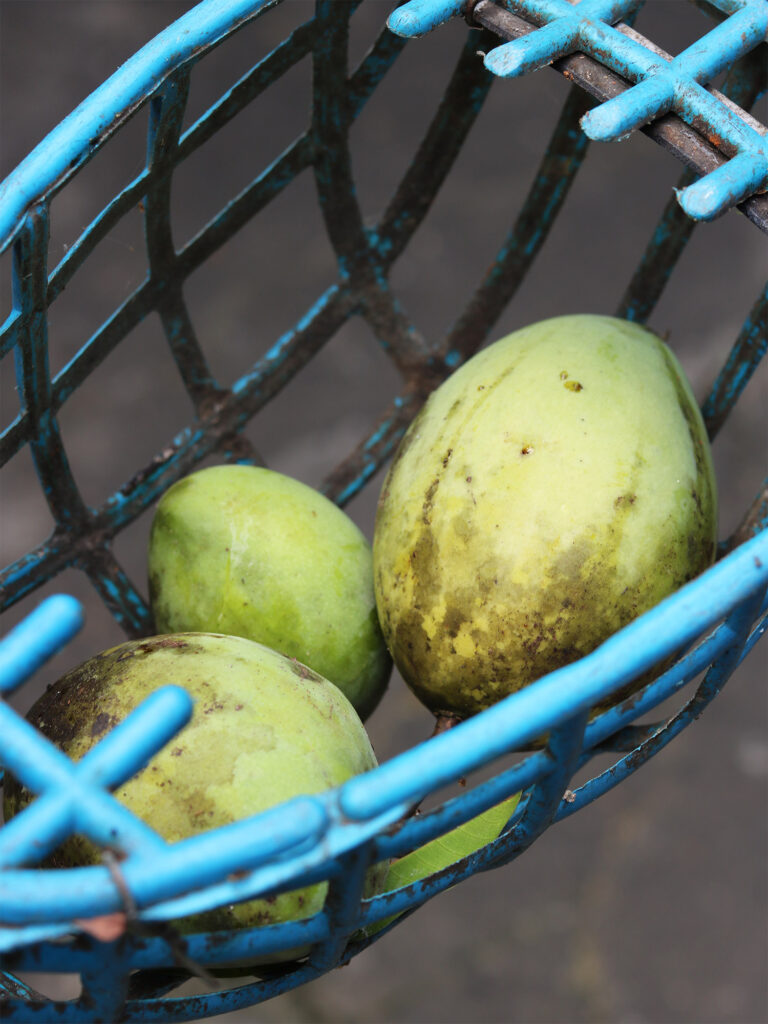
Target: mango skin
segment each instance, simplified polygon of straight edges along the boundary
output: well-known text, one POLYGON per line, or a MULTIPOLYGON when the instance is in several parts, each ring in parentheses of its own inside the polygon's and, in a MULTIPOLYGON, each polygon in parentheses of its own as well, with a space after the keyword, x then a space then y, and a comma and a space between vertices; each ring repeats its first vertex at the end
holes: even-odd
MULTIPOLYGON (((183 686, 196 702, 190 722, 140 773, 114 791, 114 796, 171 843, 257 813, 297 795, 320 793, 376 766, 376 759, 366 732, 353 708, 338 688, 307 667, 251 641, 235 637, 189 633, 130 641, 98 654, 60 679, 37 701, 28 714, 29 720, 76 762, 157 687, 172 683, 183 686)), ((295 891, 215 909, 174 922, 181 932, 253 927, 309 917, 322 908, 328 883, 320 883, 295 891)), ((52 866, 67 867, 101 863, 100 850, 85 837, 69 838, 52 857, 52 866)), ((5 777, 4 810, 6 821, 29 803, 32 795, 13 778, 5 777)), ((371 867, 367 883, 369 896, 381 890, 387 868, 385 864, 371 867)), ((276 958, 299 956, 302 951, 291 951, 276 958)))
POLYGON ((472 715, 555 669, 586 655, 612 634, 708 567, 715 557, 717 528, 716 486, 709 445, 699 409, 676 357, 659 338, 639 325, 603 316, 576 315, 549 319, 516 332, 475 355, 433 393, 406 433, 383 486, 377 511, 373 549, 376 598, 385 639, 403 677, 420 700, 436 714, 472 715))
POLYGON ((374 599, 371 549, 367 539, 347 515, 317 491, 289 477, 267 469, 241 465, 223 465, 203 469, 176 482, 157 505, 150 536, 148 562, 150 601, 158 633, 195 631, 214 632, 245 637, 298 659, 338 686, 364 719, 372 712, 386 689, 392 666, 380 629, 374 599))

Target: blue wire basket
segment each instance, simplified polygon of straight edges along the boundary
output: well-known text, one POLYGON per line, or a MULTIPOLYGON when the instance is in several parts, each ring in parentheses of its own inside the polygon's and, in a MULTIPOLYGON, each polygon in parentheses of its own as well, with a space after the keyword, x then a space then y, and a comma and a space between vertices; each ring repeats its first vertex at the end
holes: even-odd
MULTIPOLYGON (((768 133, 748 112, 766 90, 767 0, 707 0, 711 29, 674 59, 630 27, 642 0, 412 0, 396 9, 356 69, 348 69, 349 22, 358 2, 318 0, 313 14, 186 129, 183 125, 191 78, 202 57, 278 4, 275 0, 205 0, 143 48, 65 119, 0 186, 0 241, 13 255, 13 310, 0 331, 0 356, 16 359, 20 411, 0 436, 3 464, 28 449, 55 525, 49 539, 1 572, 3 611, 68 569, 81 569, 129 637, 153 632, 148 605, 113 553, 113 539, 207 456, 242 462, 260 461, 242 430, 351 317, 363 318, 400 373, 403 385, 360 443, 326 478, 324 493, 344 507, 385 465, 427 394, 486 341, 546 239, 592 139, 619 140, 638 129, 669 150, 686 166, 615 313, 643 323, 652 312, 697 222, 737 209, 768 234, 768 133), (520 213, 465 309, 442 340, 427 344, 406 316, 389 282, 390 269, 408 245, 455 161, 494 79, 524 75, 550 64, 573 83, 520 213), (183 296, 184 283, 303 171, 311 171, 339 277, 230 388, 214 378, 183 296), (195 413, 187 426, 96 509, 86 504, 71 469, 59 424, 59 411, 91 373, 151 313, 157 313, 195 413), (356 195, 349 131, 408 41, 450 21, 440 32, 466 34, 466 46, 415 157, 375 226, 364 222, 356 195), (305 132, 179 250, 172 242, 171 199, 175 169, 304 57, 313 63, 311 122, 305 132), (58 373, 50 372, 47 312, 113 227, 137 207, 143 212, 149 272, 58 373), (48 267, 52 201, 142 108, 148 115, 146 162, 133 180, 110 200, 56 266, 48 267)), ((350 960, 433 896, 477 872, 508 864, 549 828, 622 782, 695 720, 760 638, 768 621, 768 496, 764 485, 711 569, 614 636, 591 654, 328 794, 298 798, 259 815, 170 846, 148 831, 109 792, 141 769, 189 720, 192 702, 178 686, 161 688, 75 765, 5 702, 0 702, 0 762, 40 797, 0 831, 0 982, 4 1016, 19 1020, 187 1020, 251 1005, 305 983, 350 960), (372 898, 362 897, 369 865, 407 853, 520 791, 523 798, 498 838, 432 876, 372 898), (321 881, 330 882, 324 910, 306 920, 253 929, 178 937, 169 921, 221 905, 321 881), (252 961, 299 947, 310 949, 302 960, 265 968, 258 980, 226 982, 207 994, 184 998, 167 994, 199 969, 252 961), (98 867, 56 870, 36 866, 73 831, 125 854, 98 867), (34 971, 80 974, 83 994, 71 1001, 47 1001, 16 975, 34 971), (79 921, 127 911, 129 930, 113 942, 97 941, 79 921), (485 767, 486 779, 417 817, 410 813, 423 799, 485 767), (592 710, 654 668, 657 676, 630 699, 595 716, 592 710), (680 709, 651 724, 637 721, 680 692, 680 709), (597 756, 610 756, 610 767, 594 769, 597 756), (595 772, 571 790, 574 774, 595 772)), ((0 689, 6 696, 28 679, 80 629, 83 608, 73 597, 48 597, 0 645, 0 689)), ((768 288, 757 297, 701 408, 711 439, 725 421, 768 347, 768 288)))

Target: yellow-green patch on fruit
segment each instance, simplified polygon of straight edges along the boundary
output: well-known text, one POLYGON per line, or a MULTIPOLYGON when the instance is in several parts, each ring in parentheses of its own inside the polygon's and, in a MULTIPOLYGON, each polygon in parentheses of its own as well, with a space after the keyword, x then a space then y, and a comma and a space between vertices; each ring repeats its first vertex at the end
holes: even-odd
POLYGON ((155 511, 149 546, 150 599, 158 633, 190 631, 218 632, 252 639, 312 667, 344 692, 363 718, 377 705, 391 673, 391 660, 384 645, 374 604, 371 547, 363 534, 344 512, 315 490, 278 472, 250 466, 229 465, 206 468, 181 479, 166 492, 155 511))
MULTIPOLYGON (((128 642, 91 658, 52 686, 29 711, 28 719, 75 761, 80 760, 99 740, 157 688, 171 683, 183 686, 196 701, 191 721, 139 774, 115 790, 114 796, 168 841, 175 842, 258 813, 295 796, 320 793, 376 766, 376 759, 365 730, 354 709, 338 688, 309 668, 256 643, 237 637, 203 634, 175 634, 128 642)), ((175 922, 183 932, 259 926, 309 917, 323 907, 327 882, 294 891, 219 908, 175 922)), ((53 866, 64 867, 100 863, 100 851, 85 837, 71 837, 53 854, 53 866)), ((6 777, 4 803, 6 819, 19 812, 33 797, 14 780, 6 777)), ((369 871, 367 888, 370 895, 380 890, 386 867, 378 864, 369 871)))
POLYGON ((583 315, 555 318, 524 328, 479 352, 433 393, 407 432, 382 488, 374 536, 375 589, 382 629, 399 671, 419 698, 436 713, 471 715, 549 672, 590 652, 611 634, 708 567, 715 557, 717 521, 715 480, 707 438, 698 407, 676 357, 659 338, 639 325, 608 317, 583 315))

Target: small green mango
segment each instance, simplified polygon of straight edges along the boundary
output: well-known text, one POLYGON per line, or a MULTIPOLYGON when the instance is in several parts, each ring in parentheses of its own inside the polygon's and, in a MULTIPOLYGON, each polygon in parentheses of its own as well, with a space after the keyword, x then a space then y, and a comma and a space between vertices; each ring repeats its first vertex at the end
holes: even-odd
MULTIPOLYGON (((140 773, 115 790, 114 796, 168 841, 175 842, 258 813, 298 795, 320 793, 376 766, 377 762, 366 731, 353 708, 338 688, 304 665, 253 642, 237 637, 193 633, 160 636, 124 643, 90 659, 57 681, 27 713, 30 721, 76 762, 82 758, 100 739, 158 687, 173 683, 183 686, 196 702, 190 722, 140 773)), ((219 908, 176 921, 176 928, 185 932, 253 927, 305 918, 322 909, 328 883, 320 883, 294 891, 219 908)), ((72 836, 52 856, 53 867, 69 867, 101 863, 100 850, 86 837, 72 836)), ((33 796, 13 778, 5 778, 4 811, 6 821, 29 803, 33 796)), ((388 865, 379 863, 369 870, 366 896, 381 891, 388 865)), ((296 949, 276 959, 301 955, 296 949)))
POLYGON ((157 632, 216 632, 245 637, 298 659, 337 685, 364 719, 372 712, 386 688, 392 665, 382 637, 375 606, 370 543, 349 517, 323 495, 294 479, 267 469, 238 465, 223 465, 200 470, 175 483, 159 501, 152 524, 148 557, 150 600, 157 632))
POLYGON ((399 670, 416 695, 434 712, 467 717, 546 674, 579 658, 713 563, 716 549, 717 507, 715 479, 705 428, 691 389, 675 356, 659 338, 639 325, 603 316, 578 315, 551 319, 515 332, 474 356, 432 394, 404 437, 384 483, 377 511, 373 548, 376 598, 384 636, 399 670))

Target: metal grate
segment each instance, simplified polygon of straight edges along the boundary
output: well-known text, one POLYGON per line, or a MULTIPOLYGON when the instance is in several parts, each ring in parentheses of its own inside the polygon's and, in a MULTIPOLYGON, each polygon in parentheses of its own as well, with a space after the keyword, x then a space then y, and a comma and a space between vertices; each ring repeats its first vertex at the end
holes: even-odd
MULTIPOLYGON (((543 245, 593 138, 615 139, 638 127, 676 153, 689 167, 654 231, 616 313, 642 323, 653 310, 699 217, 712 217, 735 204, 759 229, 768 230, 766 130, 746 112, 765 89, 766 0, 719 0, 720 24, 674 60, 622 23, 640 3, 544 0, 481 1, 465 12, 474 26, 432 122, 378 223, 366 225, 357 202, 349 149, 349 129, 406 44, 385 27, 358 68, 347 74, 349 19, 358 3, 319 1, 314 15, 182 132, 191 76, 200 57, 275 4, 266 0, 206 0, 137 54, 72 114, 0 185, 0 240, 13 248, 14 309, 0 332, 0 356, 16 359, 20 399, 19 415, 0 434, 1 463, 29 448, 56 526, 47 541, 2 571, 2 609, 6 609, 70 566, 82 569, 128 635, 144 635, 153 628, 147 604, 112 552, 112 541, 174 482, 213 452, 228 460, 259 461, 241 430, 351 317, 362 317, 400 372, 402 385, 366 435, 326 479, 324 492, 343 506, 383 467, 427 393, 484 343, 543 245), (549 62, 574 82, 521 210, 471 299, 443 339, 428 343, 406 316, 389 283, 389 272, 422 222, 464 143, 496 75, 521 75, 549 62), (305 170, 311 170, 338 269, 338 280, 229 388, 214 379, 182 294, 185 280, 305 170), (96 509, 87 506, 72 472, 56 416, 74 392, 150 312, 157 312, 195 415, 189 424, 96 509), (177 252, 171 238, 171 191, 176 167, 305 56, 313 62, 311 123, 305 132, 177 252), (48 365, 47 312, 116 223, 141 203, 145 223, 148 271, 145 279, 55 376, 48 365), (52 199, 144 104, 150 109, 146 166, 109 202, 54 269, 47 266, 52 199), (727 69, 721 93, 705 83, 727 69)), ((410 909, 476 872, 511 862, 545 830, 623 781, 696 719, 761 636, 768 621, 768 511, 762 490, 711 570, 581 660, 539 681, 496 707, 328 794, 294 800, 260 816, 171 846, 116 802, 108 791, 139 770, 188 720, 190 699, 175 686, 159 691, 75 766, 4 703, 0 703, 0 761, 41 797, 0 831, 0 949, 6 969, 80 972, 87 994, 55 1008, 59 1019, 191 1019, 251 1004, 313 979, 377 940, 360 936, 364 926, 410 909), (443 873, 370 900, 360 898, 368 863, 405 853, 521 790, 526 794, 500 838, 443 873), (327 906, 310 920, 242 932, 177 938, 167 920, 260 893, 294 887, 329 878, 327 906), (199 963, 220 964, 311 944, 309 959, 275 969, 268 978, 188 999, 162 998, 199 963), (393 830, 415 801, 549 732, 549 743, 479 785, 393 830), (32 867, 73 830, 124 850, 125 861, 92 868, 53 872, 32 867), (131 913, 130 935, 117 944, 63 941, 77 920, 122 910, 131 913), (680 648, 686 653, 630 701, 589 720, 589 710, 680 648), (704 672, 704 681, 671 718, 647 726, 634 723, 704 672), (613 764, 566 793, 573 774, 608 752, 613 764)), ((76 632, 81 620, 78 603, 61 596, 45 603, 0 646, 0 689, 9 694, 76 632)), ((718 431, 768 348, 768 288, 758 296, 702 408, 711 437, 718 431)), ((396 32, 416 36, 464 10, 459 2, 412 0, 389 19, 396 32)), ((51 1006, 9 974, 0 973, 9 1019, 50 1018, 51 1006)))

